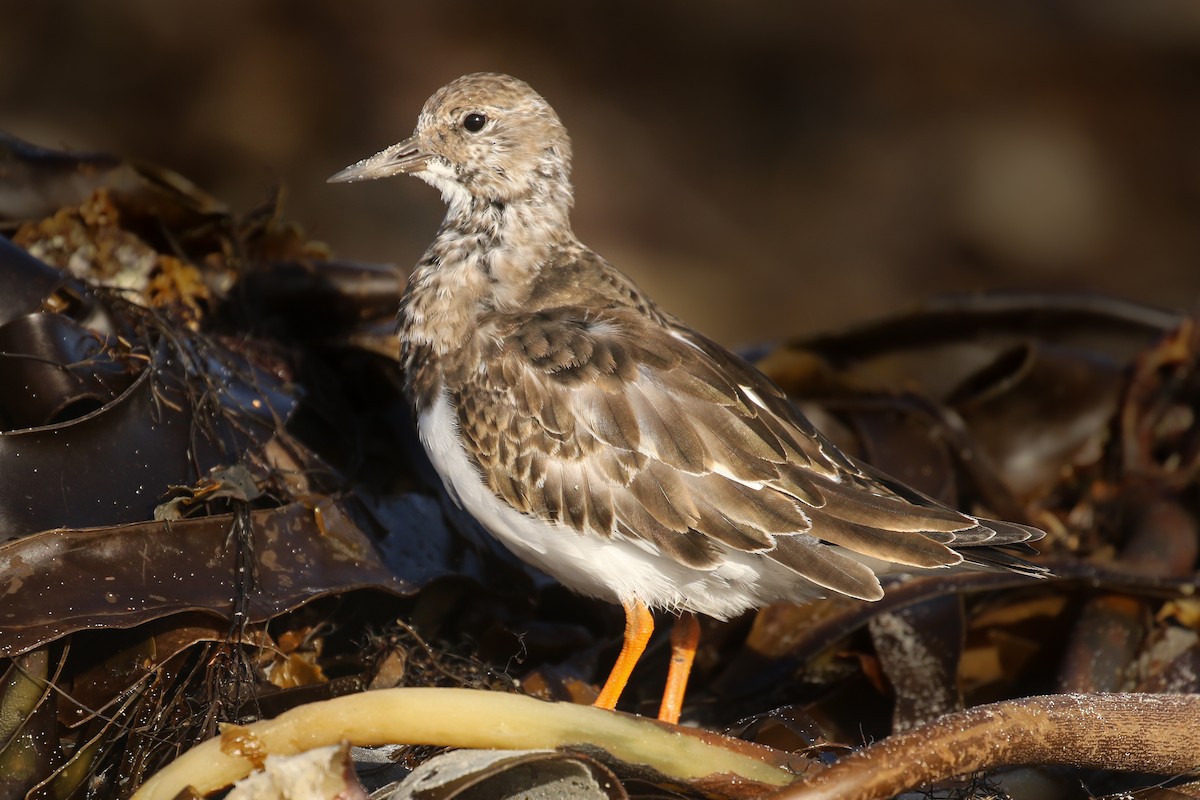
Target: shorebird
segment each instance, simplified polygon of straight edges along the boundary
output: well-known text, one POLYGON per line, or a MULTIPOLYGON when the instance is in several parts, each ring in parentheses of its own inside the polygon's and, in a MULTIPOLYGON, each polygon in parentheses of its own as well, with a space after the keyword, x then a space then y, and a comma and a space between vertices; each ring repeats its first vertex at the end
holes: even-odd
POLYGON ((571 228, 570 138, 555 112, 528 84, 504 74, 482 73, 463 76, 437 91, 422 107, 413 136, 335 174, 330 182, 359 181, 409 173, 439 189, 448 210, 436 237, 411 275, 400 306, 401 362, 421 441, 450 495, 511 551, 579 593, 622 604, 627 618, 622 650, 594 705, 613 709, 653 631, 652 608, 677 613, 671 660, 659 718, 677 723, 699 634, 696 612, 723 620, 777 600, 801 601, 834 592, 869 601, 883 597, 879 574, 970 565, 1038 575, 1041 569, 1013 554, 1035 552, 1027 543, 1044 535, 1034 527, 973 517, 945 506, 839 451, 755 367, 664 311, 627 277, 577 239, 571 228))

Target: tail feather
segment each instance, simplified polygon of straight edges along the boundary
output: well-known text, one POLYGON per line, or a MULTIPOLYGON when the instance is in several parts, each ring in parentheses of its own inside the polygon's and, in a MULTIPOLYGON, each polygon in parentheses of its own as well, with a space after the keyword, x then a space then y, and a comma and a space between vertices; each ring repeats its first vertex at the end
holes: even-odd
POLYGON ((1035 555, 1039 552, 1028 543, 1044 538, 1045 533, 1039 529, 1021 524, 987 519, 979 519, 980 526, 994 532, 995 536, 987 540, 983 546, 971 546, 970 542, 957 540, 949 545, 962 554, 966 563, 983 569, 1009 571, 1033 577, 1046 577, 1050 572, 1044 567, 1032 563, 1016 554, 1035 555))

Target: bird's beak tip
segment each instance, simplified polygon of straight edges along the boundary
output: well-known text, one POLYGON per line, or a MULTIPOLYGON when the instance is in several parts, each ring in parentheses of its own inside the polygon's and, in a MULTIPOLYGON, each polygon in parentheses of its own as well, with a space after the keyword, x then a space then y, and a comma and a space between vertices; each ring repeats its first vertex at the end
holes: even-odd
POLYGON ((349 166, 339 171, 327 179, 327 183, 334 183, 353 182, 362 178, 356 174, 355 166, 349 166))

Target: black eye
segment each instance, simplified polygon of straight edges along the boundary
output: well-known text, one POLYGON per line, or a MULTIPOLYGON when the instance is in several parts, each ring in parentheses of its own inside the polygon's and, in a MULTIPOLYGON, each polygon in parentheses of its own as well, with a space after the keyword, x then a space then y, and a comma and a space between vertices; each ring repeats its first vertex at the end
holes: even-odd
POLYGON ((481 130, 486 124, 488 120, 486 116, 480 113, 474 112, 467 114, 463 119, 463 127, 468 131, 473 133, 481 130))

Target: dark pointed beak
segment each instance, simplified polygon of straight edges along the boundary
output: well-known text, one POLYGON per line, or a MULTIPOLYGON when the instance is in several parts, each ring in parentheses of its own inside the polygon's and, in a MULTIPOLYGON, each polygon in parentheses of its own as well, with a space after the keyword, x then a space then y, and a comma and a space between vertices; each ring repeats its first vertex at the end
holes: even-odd
POLYGON ((329 178, 328 182, 349 182, 378 179, 398 174, 405 174, 422 171, 427 165, 431 156, 420 149, 415 136, 392 146, 372 156, 362 160, 342 170, 329 178))

